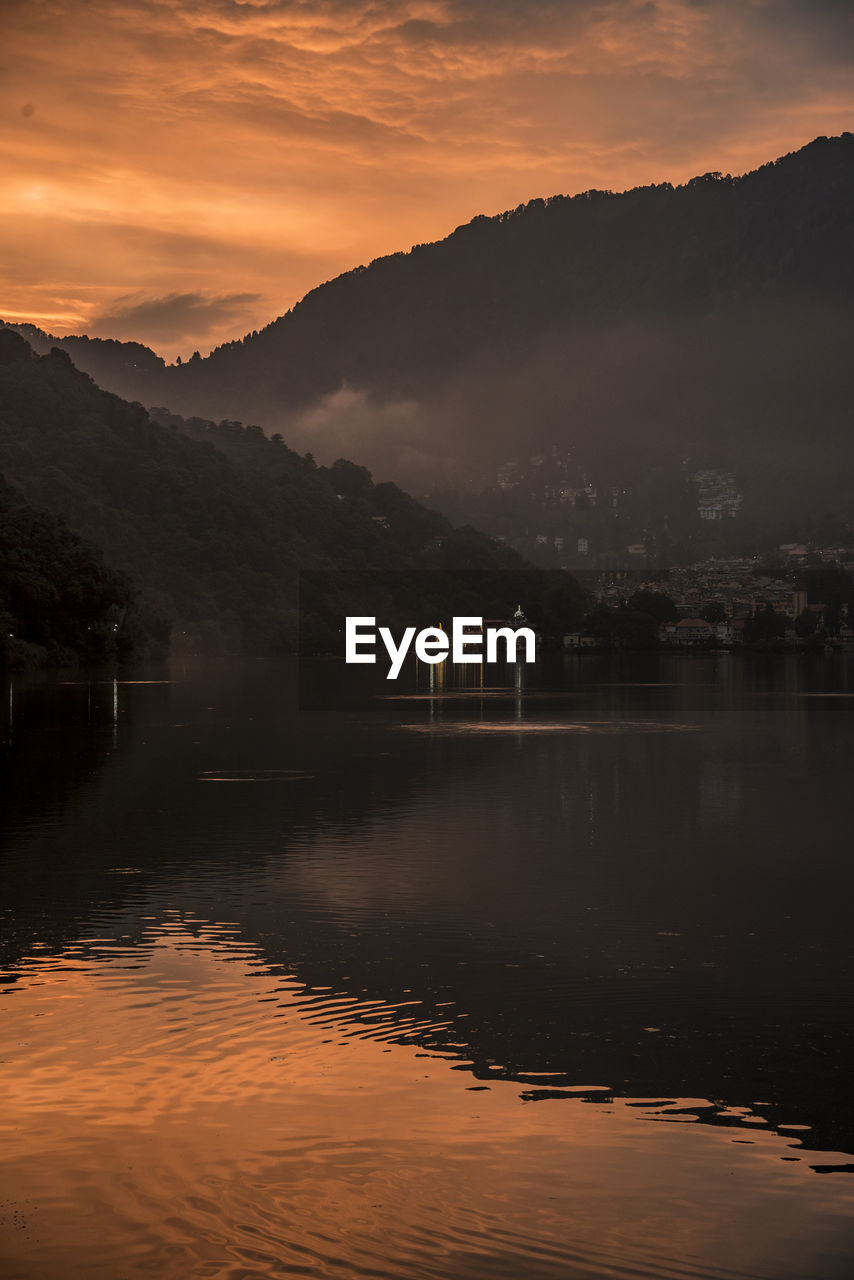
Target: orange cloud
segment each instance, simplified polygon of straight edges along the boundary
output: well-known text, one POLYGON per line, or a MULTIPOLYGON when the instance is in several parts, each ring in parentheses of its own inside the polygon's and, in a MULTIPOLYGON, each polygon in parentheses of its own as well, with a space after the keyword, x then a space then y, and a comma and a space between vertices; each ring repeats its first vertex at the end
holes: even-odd
POLYGON ((520 5, 514 0, 168 0, 5 0, 5 77, 0 102, 0 236, 0 315, 41 321, 58 331, 87 329, 97 317, 116 319, 115 337, 131 336, 121 298, 145 301, 189 294, 212 305, 188 311, 184 330, 139 329, 145 311, 133 313, 135 332, 171 355, 235 335, 235 323, 258 328, 323 279, 373 257, 443 235, 478 212, 497 212, 537 195, 689 177, 708 169, 739 171, 851 123, 854 92, 850 71, 854 27, 847 6, 824 0, 558 0, 520 5), (217 298, 254 294, 243 313, 217 309, 217 298))

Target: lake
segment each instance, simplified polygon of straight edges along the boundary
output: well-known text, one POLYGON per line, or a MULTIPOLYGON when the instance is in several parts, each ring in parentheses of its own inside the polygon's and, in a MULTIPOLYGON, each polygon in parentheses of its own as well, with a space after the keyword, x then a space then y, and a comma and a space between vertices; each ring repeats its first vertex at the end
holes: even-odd
POLYGON ((174 661, 162 672, 5 677, 0 725, 3 819, 0 861, 0 1252, 5 1280, 312 1277, 467 1280, 611 1277, 839 1280, 854 1273, 854 939, 854 808, 854 659, 653 654, 544 660, 534 671, 412 674, 394 684, 330 661, 296 671, 291 663, 174 661))

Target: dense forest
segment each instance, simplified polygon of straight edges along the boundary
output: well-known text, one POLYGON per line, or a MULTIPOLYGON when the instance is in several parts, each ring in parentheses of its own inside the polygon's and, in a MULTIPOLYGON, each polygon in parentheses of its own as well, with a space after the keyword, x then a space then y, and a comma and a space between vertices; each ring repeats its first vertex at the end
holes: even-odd
POLYGON ((777 531, 792 519, 802 531, 814 517, 850 520, 850 493, 844 479, 854 462, 850 329, 854 268, 854 135, 817 140, 740 178, 707 173, 678 188, 666 183, 617 194, 599 191, 536 200, 496 217, 478 217, 440 242, 384 257, 321 286, 265 329, 173 367, 139 344, 29 334, 41 350, 58 340, 78 364, 115 392, 185 413, 251 418, 326 461, 347 453, 422 494, 437 484, 480 489, 506 459, 560 447, 599 485, 629 489, 640 477, 638 524, 662 518, 660 490, 677 493, 679 467, 732 469, 745 496, 741 518, 747 537, 777 531))
MULTIPOLYGON (((531 581, 530 594, 554 597, 554 584, 542 587, 522 558, 472 529, 457 529, 390 483, 375 484, 367 470, 343 459, 326 468, 288 448, 278 434, 268 439, 259 428, 232 421, 213 423, 142 408, 103 391, 59 349, 38 357, 16 332, 0 331, 0 467, 28 501, 62 515, 74 530, 100 546, 111 562, 136 577, 152 610, 173 620, 176 644, 209 650, 242 648, 262 652, 295 647, 298 623, 298 574, 305 569, 332 571, 406 571, 399 580, 412 582, 417 570, 508 574, 504 611, 510 611, 525 580, 531 581)), ((336 647, 328 602, 315 601, 314 631, 318 647, 336 647)), ((560 575, 560 595, 567 625, 580 613, 583 596, 570 577, 560 575)), ((336 608, 362 613, 358 580, 350 579, 349 587, 335 583, 336 608)), ((498 608, 494 590, 487 602, 498 608)))
POLYGON ((128 576, 107 566, 98 548, 76 535, 61 518, 30 506, 0 476, 0 666, 27 667, 129 659, 150 653, 163 654, 168 646, 168 624, 139 605, 137 591, 128 576))

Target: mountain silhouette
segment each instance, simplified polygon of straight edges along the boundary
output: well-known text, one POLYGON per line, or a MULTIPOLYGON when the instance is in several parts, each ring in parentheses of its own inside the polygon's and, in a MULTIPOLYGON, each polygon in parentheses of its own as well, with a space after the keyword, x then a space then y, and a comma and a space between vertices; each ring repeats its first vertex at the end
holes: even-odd
MULTIPOLYGON (((150 609, 174 621, 173 642, 202 649, 241 648, 266 652, 296 645, 299 573, 308 569, 321 573, 310 617, 318 647, 334 647, 346 613, 365 614, 365 573, 380 574, 378 593, 391 623, 401 610, 409 623, 426 610, 423 626, 445 617, 444 573, 470 570, 476 579, 471 608, 493 617, 498 606, 507 611, 523 586, 546 597, 555 583, 532 578, 524 559, 473 529, 458 529, 391 483, 375 484, 368 470, 340 458, 327 469, 240 421, 209 422, 161 412, 156 415, 101 389, 59 349, 38 357, 20 335, 0 330, 0 470, 23 501, 65 519, 71 531, 95 543, 116 568, 134 576, 150 609), (476 594, 484 580, 498 591, 498 600, 476 594)), ((38 535, 45 554, 43 564, 24 538, 9 533, 9 569, 27 569, 15 601, 35 577, 67 576, 74 556, 93 583, 99 571, 80 559, 93 553, 59 525, 60 535, 38 535)), ((568 575, 558 575, 559 607, 575 618, 583 595, 568 575)), ((103 570, 101 592, 108 604, 125 602, 113 585, 124 581, 103 570)), ((0 592, 0 616, 8 604, 0 592)))
POLYGON ((24 328, 36 348, 58 345, 104 386, 129 398, 211 418, 247 417, 329 462, 340 453, 354 455, 380 473, 425 492, 437 480, 468 488, 486 483, 497 465, 513 454, 559 446, 613 485, 626 485, 641 471, 689 459, 695 466, 733 467, 755 513, 844 502, 838 477, 854 460, 849 411, 851 396, 850 326, 854 271, 854 136, 849 133, 815 141, 742 177, 703 174, 682 186, 654 185, 617 194, 598 191, 535 200, 495 217, 478 217, 441 241, 378 259, 320 286, 266 328, 172 367, 140 344, 81 338, 55 338, 24 328))

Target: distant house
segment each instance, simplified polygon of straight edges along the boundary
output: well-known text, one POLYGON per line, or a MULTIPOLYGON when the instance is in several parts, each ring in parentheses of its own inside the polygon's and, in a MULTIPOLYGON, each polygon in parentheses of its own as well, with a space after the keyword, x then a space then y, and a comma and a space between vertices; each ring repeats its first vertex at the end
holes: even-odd
POLYGON ((588 633, 576 632, 563 634, 563 645, 566 650, 576 650, 586 648, 594 648, 597 644, 596 637, 588 633))
POLYGON ((695 617, 687 617, 680 620, 675 629, 675 644, 680 645, 693 645, 707 641, 713 638, 715 634, 714 629, 708 622, 701 618, 695 617))
POLYGON ((389 519, 384 515, 375 515, 371 517, 374 524, 379 528, 388 529, 390 528, 389 519))

